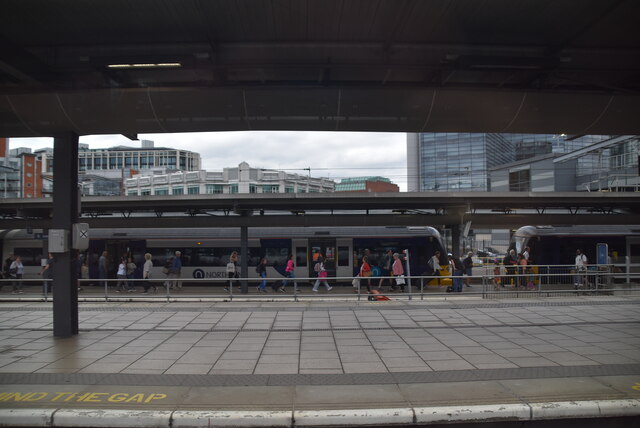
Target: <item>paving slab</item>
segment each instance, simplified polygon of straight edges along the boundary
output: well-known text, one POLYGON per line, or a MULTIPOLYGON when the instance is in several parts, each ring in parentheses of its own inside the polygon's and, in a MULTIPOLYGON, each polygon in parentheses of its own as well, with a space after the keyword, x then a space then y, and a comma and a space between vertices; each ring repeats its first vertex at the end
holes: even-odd
MULTIPOLYGON (((0 410, 61 409, 209 412, 241 411, 316 412, 299 414, 308 422, 323 411, 359 409, 350 415, 368 421, 372 414, 365 409, 405 409, 383 415, 440 415, 439 410, 451 405, 483 406, 535 406, 540 415, 550 411, 534 403, 578 401, 593 412, 632 411, 633 403, 614 400, 640 400, 640 307, 634 299, 576 299, 547 301, 542 299, 505 301, 461 300, 454 302, 393 302, 386 307, 352 302, 266 302, 247 304, 196 302, 181 304, 152 303, 80 304, 81 319, 93 321, 82 324, 79 336, 65 339, 52 337, 50 320, 35 328, 32 320, 51 318, 51 304, 39 303, 0 304, 0 410), (521 315, 522 325, 478 327, 477 320, 490 321, 482 313, 521 315), (420 317, 457 324, 455 328, 443 324, 423 326, 420 317), (302 325, 323 319, 331 322, 306 331, 302 325), (586 314, 583 319, 576 318, 576 313, 586 314)), ((522 407, 509 410, 519 416, 522 407)))

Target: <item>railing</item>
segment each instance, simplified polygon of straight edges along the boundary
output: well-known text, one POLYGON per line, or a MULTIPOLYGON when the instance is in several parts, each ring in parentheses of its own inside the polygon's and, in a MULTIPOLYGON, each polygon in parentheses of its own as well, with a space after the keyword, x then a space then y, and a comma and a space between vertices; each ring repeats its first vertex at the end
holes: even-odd
MULTIPOLYGON (((296 301, 323 298, 340 298, 375 301, 393 299, 423 299, 430 296, 450 297, 463 295, 481 298, 540 296, 593 293, 600 294, 640 293, 640 273, 614 272, 610 266, 594 267, 585 271, 576 271, 574 266, 560 265, 556 266, 530 266, 531 271, 515 268, 513 272, 500 269, 500 274, 485 273, 469 276, 404 276, 405 285, 403 292, 378 289, 377 285, 382 278, 395 284, 395 277, 334 277, 324 278, 334 287, 331 293, 324 292, 313 293, 305 283, 315 283, 316 277, 297 277, 298 288, 293 288, 293 279, 287 279, 289 284, 285 292, 256 293, 255 289, 261 278, 235 278, 233 287, 226 278, 197 279, 184 278, 154 279, 150 280, 134 279, 123 280, 119 279, 79 279, 78 284, 81 289, 79 296, 86 300, 122 301, 149 300, 156 301, 207 300, 231 301, 235 299, 290 300, 296 301), (249 294, 242 294, 238 285, 247 280, 249 294), (149 284, 150 294, 141 293, 140 285, 149 284), (456 287, 462 293, 453 291, 453 280, 462 282, 456 287), (369 293, 366 285, 369 280, 375 292, 369 293), (183 288, 171 288, 186 282, 191 285, 183 288), (354 279, 360 279, 355 286, 350 285, 354 279), (130 287, 137 288, 136 292, 127 292, 130 287), (86 286, 90 283, 99 283, 99 286, 86 286), (125 288, 118 291, 118 285, 125 288)), ((46 284, 53 282, 49 279, 1 279, 0 283, 3 287, 1 295, 6 295, 6 285, 25 285, 29 287, 24 296, 17 295, 16 299, 36 297, 48 302, 52 296, 46 284)), ((281 286, 284 277, 267 278, 268 286, 281 286)))

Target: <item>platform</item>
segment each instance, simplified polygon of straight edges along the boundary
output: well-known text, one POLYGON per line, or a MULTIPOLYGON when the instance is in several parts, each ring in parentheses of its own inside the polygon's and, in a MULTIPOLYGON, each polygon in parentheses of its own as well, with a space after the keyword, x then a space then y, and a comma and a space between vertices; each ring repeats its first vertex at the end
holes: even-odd
POLYGON ((397 300, 382 302, 323 300, 300 302, 109 302, 80 304, 80 335, 64 339, 52 337, 51 302, 4 302, 0 304, 0 426, 317 426, 426 425, 457 422, 528 422, 569 419, 602 420, 638 423, 640 415, 640 299, 617 296, 487 300, 458 296, 449 299, 397 300))

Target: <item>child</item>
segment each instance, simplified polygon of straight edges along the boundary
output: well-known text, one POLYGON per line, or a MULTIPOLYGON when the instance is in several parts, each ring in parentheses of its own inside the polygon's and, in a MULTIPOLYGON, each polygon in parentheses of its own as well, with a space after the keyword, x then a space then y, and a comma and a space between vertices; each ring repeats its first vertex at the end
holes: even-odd
POLYGON ((494 290, 499 290, 501 286, 502 288, 503 286, 501 280, 501 275, 500 277, 501 270, 500 265, 498 261, 496 261, 495 264, 493 271, 494 276, 492 280, 492 284, 494 285, 494 290))

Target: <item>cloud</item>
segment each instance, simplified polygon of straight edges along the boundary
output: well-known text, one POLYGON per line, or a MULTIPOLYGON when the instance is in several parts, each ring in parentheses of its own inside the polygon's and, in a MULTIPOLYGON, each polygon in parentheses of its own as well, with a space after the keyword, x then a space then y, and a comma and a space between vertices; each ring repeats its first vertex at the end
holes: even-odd
MULTIPOLYGON (((313 177, 328 177, 337 181, 342 178, 361 176, 385 176, 406 192, 406 133, 324 132, 239 131, 233 132, 166 134, 139 134, 139 138, 154 141, 155 147, 167 147, 184 149, 200 153, 204 170, 220 170, 225 167, 233 167, 244 161, 253 167, 282 170, 304 174, 310 173, 305 169, 310 168, 313 177)), ((132 141, 121 135, 95 135, 81 137, 79 142, 89 144, 89 148, 106 148, 118 145, 138 146, 138 142, 132 141)), ((11 148, 28 147, 35 149, 47 146, 52 147, 53 140, 49 138, 18 138, 10 140, 11 148)))

